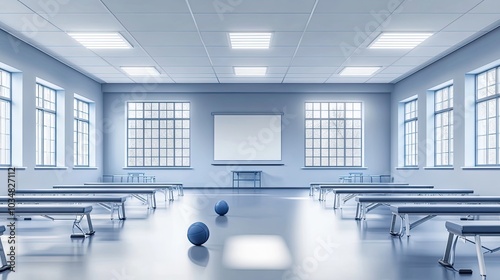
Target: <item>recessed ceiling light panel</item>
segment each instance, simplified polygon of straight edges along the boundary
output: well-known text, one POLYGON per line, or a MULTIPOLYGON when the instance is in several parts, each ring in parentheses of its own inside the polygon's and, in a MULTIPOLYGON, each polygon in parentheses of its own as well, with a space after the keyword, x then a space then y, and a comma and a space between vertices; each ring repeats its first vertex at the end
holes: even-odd
POLYGON ((236 76, 263 76, 265 75, 267 71, 267 67, 234 67, 234 71, 236 76))
POLYGON ((71 32, 67 34, 72 37, 77 41, 87 48, 92 49, 128 49, 133 47, 130 44, 120 33, 116 32, 93 32, 89 33, 85 32, 71 32))
POLYGON ((229 33, 230 42, 233 49, 269 49, 272 33, 229 33))
POLYGON ((372 75, 380 69, 382 67, 345 67, 340 73, 341 76, 370 76, 372 75))
POLYGON ((132 76, 159 76, 160 74, 156 68, 151 66, 139 66, 141 67, 135 66, 123 66, 121 67, 120 67, 127 75, 132 76))
POLYGON ((386 32, 379 35, 372 43, 368 48, 375 49, 410 49, 414 48, 428 38, 434 34, 432 33, 406 33, 390 32, 386 32))

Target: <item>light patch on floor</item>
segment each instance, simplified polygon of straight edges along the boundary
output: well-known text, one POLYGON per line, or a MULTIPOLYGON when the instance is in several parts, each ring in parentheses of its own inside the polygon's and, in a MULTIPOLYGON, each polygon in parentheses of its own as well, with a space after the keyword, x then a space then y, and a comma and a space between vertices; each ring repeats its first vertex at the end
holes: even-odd
POLYGON ((277 235, 242 235, 230 237, 225 243, 223 257, 223 262, 226 267, 234 269, 265 270, 280 270, 287 269, 291 263, 291 257, 290 252, 283 238, 277 235))

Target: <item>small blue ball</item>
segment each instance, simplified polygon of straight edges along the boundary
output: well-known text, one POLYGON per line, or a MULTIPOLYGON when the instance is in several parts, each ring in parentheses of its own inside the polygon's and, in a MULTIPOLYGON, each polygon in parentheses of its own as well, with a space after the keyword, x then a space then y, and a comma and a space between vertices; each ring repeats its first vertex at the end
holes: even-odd
POLYGON ((229 207, 226 201, 222 200, 220 200, 215 204, 214 209, 217 214, 221 216, 223 216, 228 212, 229 208, 229 207))
POLYGON ((205 243, 209 238, 209 230, 205 223, 200 222, 196 222, 191 225, 188 229, 187 236, 189 241, 193 244, 197 246, 199 246, 205 243))

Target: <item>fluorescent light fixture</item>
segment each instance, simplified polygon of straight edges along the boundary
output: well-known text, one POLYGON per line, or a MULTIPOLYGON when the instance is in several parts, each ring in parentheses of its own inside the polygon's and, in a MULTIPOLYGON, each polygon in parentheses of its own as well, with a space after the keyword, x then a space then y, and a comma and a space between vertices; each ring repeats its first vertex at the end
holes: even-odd
POLYGON ((368 76, 372 75, 380 69, 382 67, 345 67, 340 73, 341 76, 368 76))
POLYGON ((434 34, 432 33, 419 33, 415 32, 411 33, 387 32, 388 33, 383 33, 378 36, 372 43, 368 48, 375 49, 410 49, 414 48, 428 38, 434 34))
POLYGON ((68 34, 80 43, 87 48, 92 49, 128 49, 133 47, 130 44, 120 33, 116 32, 94 32, 90 33, 82 32, 72 32, 68 34))
POLYGON ((124 66, 120 67, 127 75, 132 76, 159 76, 160 74, 158 70, 155 67, 151 66, 144 66, 136 67, 138 66, 133 66, 127 67, 124 66))
POLYGON ((229 33, 230 42, 233 49, 269 49, 271 36, 272 33, 229 33))
POLYGON ((234 67, 234 71, 236 76, 263 76, 265 75, 267 71, 267 67, 234 67))

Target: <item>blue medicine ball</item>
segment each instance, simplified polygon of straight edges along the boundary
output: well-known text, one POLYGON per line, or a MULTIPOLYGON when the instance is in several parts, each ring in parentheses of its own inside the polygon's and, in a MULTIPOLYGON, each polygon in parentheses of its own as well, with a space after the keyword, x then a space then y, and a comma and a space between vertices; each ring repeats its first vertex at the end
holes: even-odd
POLYGON ((201 222, 196 222, 191 225, 188 229, 187 236, 189 241, 193 244, 197 246, 199 246, 205 243, 209 238, 209 230, 207 226, 203 223, 201 222))
POLYGON ((221 216, 223 216, 228 212, 229 208, 229 207, 226 201, 222 200, 220 200, 215 204, 214 209, 217 214, 221 216))

